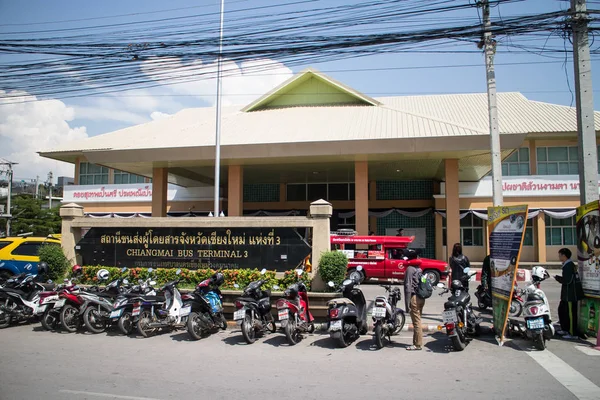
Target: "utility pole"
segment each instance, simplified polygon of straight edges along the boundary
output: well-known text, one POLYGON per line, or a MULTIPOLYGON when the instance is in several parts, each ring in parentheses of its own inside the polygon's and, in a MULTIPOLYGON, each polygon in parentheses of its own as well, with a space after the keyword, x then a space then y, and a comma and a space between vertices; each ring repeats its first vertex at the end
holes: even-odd
POLYGON ((52 184, 53 174, 51 170, 48 174, 48 178, 49 196, 49 208, 51 211, 52 207, 52 184))
POLYGON ((39 197, 39 176, 36 176, 35 187, 35 199, 38 199, 39 197))
POLYGON ((496 82, 494 64, 494 60, 496 49, 496 42, 492 35, 491 28, 490 11, 489 0, 477 1, 477 6, 482 8, 483 14, 483 39, 479 46, 484 47, 485 55, 488 107, 492 174, 493 206, 499 206, 503 205, 502 181, 501 149, 499 133, 497 102, 496 82))
POLYGON ((575 92, 577 115, 578 147, 578 156, 579 160, 578 167, 580 186, 580 201, 582 205, 599 199, 598 174, 598 163, 596 141, 592 84, 591 63, 588 36, 588 26, 589 18, 585 0, 571 0, 571 8, 572 18, 574 66, 575 92))
POLYGON ((6 236, 10 236, 11 222, 12 215, 11 212, 12 187, 13 173, 13 167, 16 163, 8 161, 9 160, 0 159, 0 167, 7 167, 5 173, 7 177, 8 190, 7 197, 6 211, 4 213, 3 217, 6 218, 6 236))
POLYGON ((219 52, 217 62, 217 79, 216 102, 216 132, 215 155, 215 169, 214 173, 215 177, 214 181, 214 217, 219 216, 220 186, 220 145, 221 123, 221 102, 222 82, 221 78, 222 68, 222 46, 223 38, 224 16, 224 0, 221 0, 220 15, 220 27, 219 52))

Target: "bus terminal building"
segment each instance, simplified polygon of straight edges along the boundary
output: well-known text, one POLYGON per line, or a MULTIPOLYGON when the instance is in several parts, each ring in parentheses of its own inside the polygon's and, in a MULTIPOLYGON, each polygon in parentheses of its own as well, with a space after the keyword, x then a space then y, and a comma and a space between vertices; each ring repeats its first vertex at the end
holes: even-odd
MULTIPOLYGON (((416 237, 413 247, 421 248, 423 256, 446 260, 453 243, 461 242, 471 261, 481 261, 487 253, 487 206, 491 206, 490 147, 486 93, 371 98, 319 72, 310 69, 298 74, 250 104, 222 108, 220 204, 226 216, 307 215, 311 201, 323 198, 332 204, 331 230, 354 229, 360 234, 396 235, 398 229, 416 237)), ((75 185, 64 187, 64 203, 79 203, 89 217, 122 217, 207 216, 213 207, 215 151, 215 108, 185 109, 170 117, 41 151, 41 156, 74 164, 75 185)), ((576 248, 575 209, 579 204, 576 109, 529 100, 520 93, 498 93, 498 111, 501 137, 504 205, 528 204, 530 209, 521 261, 542 263, 558 261, 557 250, 562 247, 576 248)), ((600 114, 596 114, 596 133, 600 128, 600 114)))

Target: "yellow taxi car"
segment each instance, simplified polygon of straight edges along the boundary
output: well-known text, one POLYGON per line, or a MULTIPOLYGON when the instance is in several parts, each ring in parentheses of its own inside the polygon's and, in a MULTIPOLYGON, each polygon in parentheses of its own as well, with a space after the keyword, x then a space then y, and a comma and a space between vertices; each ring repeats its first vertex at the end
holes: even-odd
POLYGON ((37 274, 37 265, 39 262, 38 252, 40 247, 44 245, 55 245, 60 246, 60 235, 50 235, 47 237, 10 237, 0 238, 0 281, 4 280, 13 275, 25 272, 33 274, 37 274))

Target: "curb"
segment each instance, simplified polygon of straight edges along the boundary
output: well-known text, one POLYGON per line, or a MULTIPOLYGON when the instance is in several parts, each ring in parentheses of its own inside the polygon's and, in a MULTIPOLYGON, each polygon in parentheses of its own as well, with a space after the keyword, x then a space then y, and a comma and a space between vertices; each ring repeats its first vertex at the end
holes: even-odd
MULTIPOLYGON (((426 325, 422 324, 422 331, 425 333, 438 332, 437 325, 426 325)), ((326 323, 318 322, 314 324, 316 325, 315 331, 326 331, 326 323)), ((406 323, 403 328, 401 332, 414 332, 414 325, 406 323)), ((228 328, 240 327, 235 321, 228 320, 227 322, 228 328)), ((369 323, 369 331, 372 331, 373 327, 371 323, 369 323)), ((278 327, 280 325, 276 323, 278 327)))

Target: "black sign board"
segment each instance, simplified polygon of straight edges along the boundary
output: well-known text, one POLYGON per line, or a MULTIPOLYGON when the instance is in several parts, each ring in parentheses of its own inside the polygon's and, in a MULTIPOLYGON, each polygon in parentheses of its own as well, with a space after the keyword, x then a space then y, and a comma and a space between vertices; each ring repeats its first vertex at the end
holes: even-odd
POLYGON ((106 228, 90 228, 76 246, 76 251, 82 258, 82 265, 96 265, 135 268, 182 268, 195 269, 210 268, 214 269, 265 268, 281 272, 296 268, 311 252, 311 248, 295 228, 106 228))

